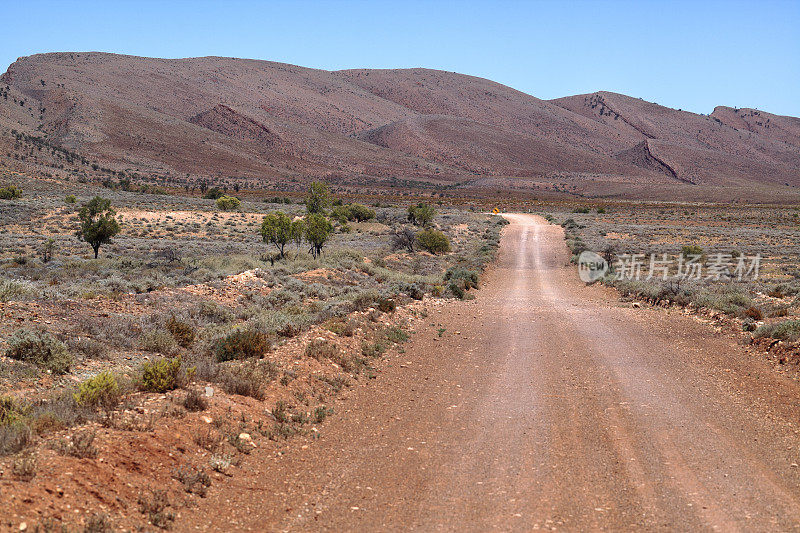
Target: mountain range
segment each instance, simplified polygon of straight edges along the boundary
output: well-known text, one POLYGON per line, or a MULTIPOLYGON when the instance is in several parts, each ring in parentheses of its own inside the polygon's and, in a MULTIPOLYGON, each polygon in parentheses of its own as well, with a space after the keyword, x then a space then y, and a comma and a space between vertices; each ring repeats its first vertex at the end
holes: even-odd
POLYGON ((179 180, 217 179, 238 180, 251 186, 282 188, 299 187, 313 177, 351 186, 445 188, 449 190, 524 191, 535 195, 557 190, 565 194, 682 199, 793 198, 800 195, 800 119, 754 110, 719 106, 709 115, 690 113, 616 93, 600 92, 543 100, 487 79, 444 71, 420 69, 326 71, 267 61, 215 57, 160 59, 100 53, 63 52, 21 57, 0 77, 0 133, 8 139, 14 130, 113 169, 179 180))

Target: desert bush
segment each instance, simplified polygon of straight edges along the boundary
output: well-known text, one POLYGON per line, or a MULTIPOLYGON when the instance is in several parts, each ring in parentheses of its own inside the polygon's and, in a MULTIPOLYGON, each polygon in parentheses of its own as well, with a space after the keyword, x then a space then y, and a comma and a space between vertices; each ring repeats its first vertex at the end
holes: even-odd
POLYGON ((11 470, 14 477, 23 481, 30 481, 36 475, 37 463, 37 456, 31 452, 21 454, 12 461, 11 470))
POLYGON ((77 201, 77 199, 75 195, 67 195, 64 200, 66 204, 75 204, 77 201))
POLYGON ((166 322, 165 327, 171 334, 179 346, 186 348, 190 347, 194 342, 196 334, 195 327, 191 324, 187 322, 183 322, 177 319, 172 315, 166 322))
POLYGON ((701 256, 705 253, 702 247, 695 245, 686 245, 682 247, 681 253, 685 256, 701 256))
POLYGON ((215 353, 218 361, 223 362, 237 359, 260 358, 271 349, 271 341, 266 333, 253 329, 238 329, 217 340, 215 348, 215 353))
POLYGON ((13 199, 17 199, 22 197, 23 193, 22 189, 14 185, 8 185, 8 186, 0 188, 0 199, 7 200, 13 199))
POLYGON ((163 393, 183 386, 187 379, 186 375, 182 370, 182 360, 179 356, 171 359, 165 358, 143 363, 139 383, 140 388, 145 391, 163 393))
POLYGON ((368 289, 357 293, 352 297, 351 306, 354 311, 362 311, 376 304, 380 297, 379 293, 373 289, 368 289))
POLYGON ((751 306, 744 311, 743 314, 744 317, 753 320, 758 321, 763 319, 763 314, 761 310, 755 306, 751 306))
POLYGON ((182 405, 190 412, 204 411, 208 406, 208 400, 204 393, 194 387, 188 391, 182 405))
POLYGON ((370 358, 374 358, 378 357, 384 353, 387 349, 386 345, 380 342, 365 342, 367 341, 361 343, 361 352, 364 357, 370 358))
POLYGON ((32 282, 25 280, 15 280, 5 279, 0 281, 0 302, 5 302, 13 300, 26 300, 35 298, 39 296, 39 292, 32 282))
POLYGON ((328 320, 323 326, 330 331, 340 336, 350 337, 354 334, 356 326, 352 321, 337 317, 328 320))
POLYGON ((351 218, 349 219, 359 222, 370 220, 376 218, 376 211, 361 204, 354 203, 348 205, 348 210, 351 218))
POLYGON ((331 219, 336 221, 343 225, 344 225, 350 220, 350 213, 346 206, 341 205, 337 205, 332 208, 329 215, 331 219))
POLYGON ((73 433, 70 439, 58 439, 52 443, 53 448, 61 455, 79 458, 92 458, 97 456, 98 450, 94 445, 94 441, 96 437, 96 432, 91 430, 84 430, 73 433))
POLYGON ((21 420, 16 421, 8 424, 0 424, 0 456, 14 454, 19 452, 28 446, 31 442, 33 437, 33 433, 30 427, 21 420))
POLYGON ((211 485, 211 479, 205 471, 190 466, 188 467, 179 467, 173 471, 172 477, 182 483, 186 492, 195 494, 201 497, 205 497, 207 490, 211 485))
POLYGON ((5 355, 10 358, 35 364, 50 371, 55 374, 65 374, 74 362, 74 359, 63 343, 46 331, 40 330, 18 329, 6 340, 9 346, 5 355))
POLYGON ((449 241, 445 234, 437 230, 427 229, 419 233, 417 237, 417 240, 421 248, 433 254, 441 254, 449 252, 451 248, 449 241))
POLYGON ((216 199, 216 205, 220 210, 228 211, 236 209, 240 206, 241 202, 238 198, 231 196, 224 195, 216 199))
POLYGON ((462 287, 462 286, 454 281, 452 281, 448 284, 447 289, 457 298, 463 300, 466 296, 466 291, 462 287))
POLYGON ((340 224, 345 224, 349 221, 354 221, 361 222, 374 219, 376 215, 375 211, 362 204, 352 203, 352 204, 337 206, 333 207, 330 215, 332 219, 337 220, 340 224))
POLYGON ((75 401, 80 405, 110 409, 116 407, 122 399, 122 392, 114 375, 109 371, 104 371, 80 384, 79 389, 74 395, 75 401))
POLYGON ((167 509, 170 505, 166 491, 160 490, 153 490, 148 493, 140 493, 137 502, 141 513, 146 516, 152 525, 167 530, 175 519, 175 515, 167 509))
POLYGON ((225 368, 221 371, 217 380, 226 392, 243 396, 248 396, 260 400, 264 399, 264 386, 275 378, 277 374, 277 367, 272 362, 262 362, 250 361, 237 366, 225 368))
POLYGON ((306 356, 319 360, 324 358, 331 359, 335 359, 337 356, 339 351, 337 346, 333 343, 324 339, 314 339, 306 346, 305 353, 306 356))
POLYGON ((231 310, 213 301, 203 301, 198 305, 196 313, 201 318, 209 322, 217 324, 225 324, 231 322, 235 319, 235 316, 231 310))
POLYGON ((32 432, 29 426, 25 423, 26 413, 24 407, 19 404, 10 397, 0 397, 0 456, 14 454, 19 452, 25 448, 30 442, 32 438, 32 432))
POLYGON ((458 284, 465 290, 478 287, 479 275, 476 271, 456 267, 452 267, 445 272, 444 279, 446 281, 450 281, 458 284))
POLYGON ((213 187, 208 190, 203 194, 202 198, 207 199, 216 200, 220 198, 225 194, 223 190, 217 187, 213 187))
POLYGON ((111 521, 107 515, 101 513, 91 515, 87 521, 83 531, 83 533, 112 533, 114 530, 111 521))
POLYGON ((414 248, 417 242, 417 234, 415 230, 409 227, 403 227, 395 230, 392 236, 392 242, 391 240, 392 249, 397 250, 404 250, 410 253, 414 253, 414 248))
POLYGON ((378 303, 377 301, 378 308, 381 312, 388 313, 394 312, 396 308, 396 303, 393 299, 389 298, 379 298, 378 303))
POLYGON ((175 338, 170 331, 163 329, 154 329, 144 332, 139 340, 139 345, 142 350, 167 355, 174 354, 177 350, 177 343, 175 338))
POLYGON ((38 400, 27 406, 27 420, 32 430, 38 434, 61 430, 76 425, 85 423, 94 416, 94 408, 76 403, 74 390, 64 390, 51 397, 38 400))
POLYGON ((767 337, 788 341, 795 341, 800 339, 800 320, 787 320, 773 324, 763 325, 757 329, 754 335, 756 338, 767 337))
POLYGON ((332 407, 328 407, 321 405, 315 408, 312 414, 312 422, 316 424, 322 423, 327 417, 333 414, 334 410, 332 407))
POLYGON ((731 315, 737 315, 743 310, 752 306, 752 299, 746 294, 735 289, 727 289, 720 294, 715 292, 699 291, 691 294, 690 298, 697 306, 718 310, 731 315))
POLYGON ((409 339, 409 335, 399 327, 393 326, 391 327, 387 327, 380 331, 380 335, 387 340, 392 343, 398 344, 406 341, 409 339))

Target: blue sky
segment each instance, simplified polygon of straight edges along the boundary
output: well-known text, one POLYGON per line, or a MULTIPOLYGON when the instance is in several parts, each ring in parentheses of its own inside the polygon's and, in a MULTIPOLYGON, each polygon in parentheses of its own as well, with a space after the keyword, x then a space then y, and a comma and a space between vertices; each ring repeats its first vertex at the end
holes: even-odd
POLYGON ((458 2, 323 2, 83 1, 24 1, 7 2, 2 9, 4 21, 0 44, 0 72, 19 56, 51 51, 101 51, 160 57, 181 57, 213 55, 266 59, 325 69, 427 67, 454 71, 489 78, 544 99, 605 89, 700 113, 710 113, 715 105, 754 107, 774 113, 800 116, 800 0, 739 2, 692 1, 458 2))

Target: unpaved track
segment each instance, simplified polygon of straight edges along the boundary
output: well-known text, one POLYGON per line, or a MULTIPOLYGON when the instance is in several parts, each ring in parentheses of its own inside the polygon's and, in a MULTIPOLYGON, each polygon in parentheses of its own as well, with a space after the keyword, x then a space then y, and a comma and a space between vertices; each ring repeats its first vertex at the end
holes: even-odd
POLYGON ((337 414, 323 425, 322 437, 280 457, 254 454, 233 480, 236 491, 215 491, 175 527, 179 529, 240 530, 527 530, 540 529, 580 530, 783 531, 800 529, 800 438, 798 434, 800 387, 710 328, 674 311, 628 308, 604 288, 583 286, 566 260, 562 229, 530 215, 509 215, 498 261, 474 301, 443 304, 427 318, 428 324, 370 387, 358 387, 336 406, 337 414), (447 329, 440 339, 435 331, 440 324, 447 329))

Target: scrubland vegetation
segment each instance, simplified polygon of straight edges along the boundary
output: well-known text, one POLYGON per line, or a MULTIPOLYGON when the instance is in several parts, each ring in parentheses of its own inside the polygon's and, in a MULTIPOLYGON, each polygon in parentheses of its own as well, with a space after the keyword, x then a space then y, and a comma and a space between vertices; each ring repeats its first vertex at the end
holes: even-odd
MULTIPOLYGON (((18 481, 35 477, 40 449, 53 450, 56 457, 102 458, 101 430, 155 432, 160 419, 180 419, 188 413, 213 412, 219 393, 266 403, 268 416, 215 426, 196 439, 198 447, 212 453, 205 466, 195 465, 174 478, 194 494, 208 488, 201 478, 209 471, 227 472, 250 447, 247 435, 256 433, 276 442, 322 422, 332 411, 325 400, 355 380, 372 378, 374 360, 406 340, 404 305, 429 297, 466 298, 497 249, 503 219, 440 205, 427 204, 376 206, 334 198, 323 184, 313 184, 306 204, 278 198, 266 202, 206 193, 206 199, 77 185, 65 195, 63 184, 12 174, 5 177, 21 193, 0 201, 0 307, 0 461, 14 463, 18 481), (156 401, 158 410, 140 408, 156 401)), ((170 526, 168 505, 152 494, 142 496, 142 514, 154 525, 170 526)))
POLYGON ((743 330, 755 331, 755 339, 766 338, 788 341, 798 340, 797 318, 800 313, 800 207, 723 206, 668 204, 611 204, 605 205, 566 207, 548 212, 545 216, 564 227, 566 241, 575 262, 582 251, 589 250, 599 253, 613 266, 625 254, 642 254, 645 258, 640 280, 618 279, 614 271, 609 272, 603 282, 615 286, 623 295, 661 305, 675 305, 731 316, 741 321, 743 330), (695 281, 674 279, 674 268, 666 281, 659 274, 647 280, 650 256, 674 258, 681 254, 701 256, 704 261, 720 253, 730 257, 735 263, 739 257, 761 256, 758 278, 709 279, 705 274, 695 281))

